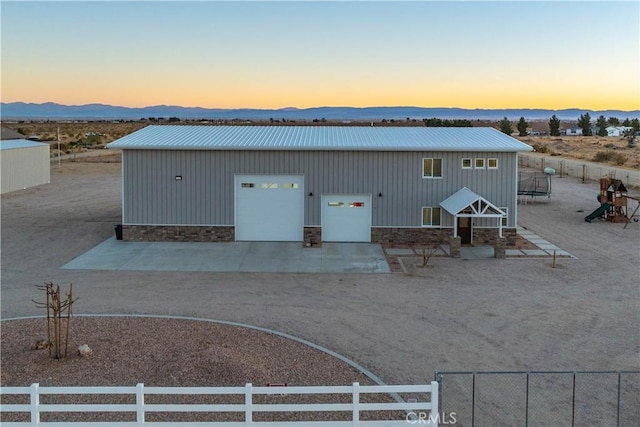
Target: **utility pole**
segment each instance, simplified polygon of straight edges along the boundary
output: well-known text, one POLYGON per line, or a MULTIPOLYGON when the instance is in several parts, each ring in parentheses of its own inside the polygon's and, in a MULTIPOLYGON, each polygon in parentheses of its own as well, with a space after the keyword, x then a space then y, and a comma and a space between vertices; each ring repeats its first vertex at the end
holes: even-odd
POLYGON ((58 168, 60 169, 61 166, 60 161, 61 154, 60 147, 60 135, 59 126, 57 129, 57 147, 58 153, 57 151, 58 157, 58 168))

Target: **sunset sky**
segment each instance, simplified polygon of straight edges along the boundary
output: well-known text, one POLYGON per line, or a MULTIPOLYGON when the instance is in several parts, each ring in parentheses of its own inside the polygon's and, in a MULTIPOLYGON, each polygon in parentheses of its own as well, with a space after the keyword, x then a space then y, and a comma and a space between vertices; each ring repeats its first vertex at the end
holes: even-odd
POLYGON ((483 108, 566 108, 640 110, 640 5, 639 1, 567 2, 515 1, 310 2, 304 1, 262 2, 237 1, 159 2, 62 2, 2 1, 1 6, 1 102, 55 102, 65 104, 99 103, 135 107, 161 104, 215 108, 265 108, 333 106, 405 106, 483 108))

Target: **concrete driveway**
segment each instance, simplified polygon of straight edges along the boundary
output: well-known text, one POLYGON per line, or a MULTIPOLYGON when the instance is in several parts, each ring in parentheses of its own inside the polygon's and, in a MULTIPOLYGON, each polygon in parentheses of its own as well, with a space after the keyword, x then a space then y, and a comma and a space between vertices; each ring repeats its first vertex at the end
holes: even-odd
POLYGON ((427 267, 408 274, 280 273, 253 273, 194 271, 151 271, 64 269, 59 268, 113 237, 113 226, 121 222, 121 177, 119 164, 68 163, 51 170, 51 184, 2 195, 1 312, 2 319, 45 314, 31 302, 42 296, 35 286, 50 280, 63 286, 71 282, 79 299, 74 308, 77 314, 134 314, 186 316, 240 322, 284 332, 319 344, 362 364, 387 383, 424 383, 433 379, 433 371, 488 370, 634 370, 640 368, 640 288, 637 281, 640 273, 640 223, 618 224, 603 222, 586 223, 583 217, 596 208, 599 183, 582 183, 572 178, 554 179, 552 199, 541 199, 518 208, 518 224, 576 257, 560 260, 554 269, 549 258, 463 259, 435 257, 427 267))
POLYGON ((213 243, 187 242, 141 242, 117 241, 114 236, 62 266, 61 269, 80 270, 164 271, 251 272, 284 273, 389 273, 390 269, 381 246, 377 244, 359 243, 323 243, 322 247, 304 247, 301 243, 283 242, 235 242, 213 243))

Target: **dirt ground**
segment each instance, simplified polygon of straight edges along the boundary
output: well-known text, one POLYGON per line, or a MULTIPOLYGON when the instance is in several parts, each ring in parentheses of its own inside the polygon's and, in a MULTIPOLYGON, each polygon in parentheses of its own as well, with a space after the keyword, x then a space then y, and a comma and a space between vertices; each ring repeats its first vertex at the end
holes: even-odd
POLYGON ((74 123, 62 121, 58 122, 54 122, 2 123, 3 127, 11 129, 21 133, 26 136, 37 136, 41 142, 50 142, 56 146, 58 135, 60 136, 60 142, 64 145, 74 142, 87 137, 87 134, 96 134, 101 143, 104 144, 127 135, 148 125, 148 122, 122 122, 100 121, 86 121, 74 123))
POLYGON ((537 152, 560 157, 590 161, 594 161, 625 168, 636 169, 640 169, 640 144, 632 148, 628 146, 628 141, 622 137, 574 136, 560 136, 556 137, 544 136, 528 136, 526 137, 516 137, 521 141, 533 147, 537 152))
MULTIPOLYGON (((57 155, 57 136, 59 131, 63 154, 70 154, 102 149, 106 144, 151 124, 158 124, 147 121, 112 122, 108 121, 90 121, 81 123, 57 122, 3 123, 3 126, 20 132, 27 136, 38 136, 41 140, 51 144, 52 156, 57 155), (89 144, 89 148, 73 147, 72 144, 79 140, 87 140, 86 134, 93 134, 100 135, 93 140, 94 144, 89 144)), ((536 148, 538 152, 546 153, 550 155, 590 161, 599 153, 606 153, 600 155, 603 163, 629 168, 640 169, 640 145, 629 149, 626 139, 622 137, 608 137, 558 136, 537 136, 515 137, 536 148)), ((537 121, 532 123, 533 128, 538 129, 544 132, 548 131, 548 125, 546 121, 542 122, 537 121)), ((498 123, 481 122, 476 125, 500 127, 498 123)), ((176 124, 200 124, 200 121, 176 122, 176 124)), ((424 126, 419 120, 417 123, 411 123, 412 126, 424 126)), ((562 123, 565 127, 571 125, 575 127, 575 123, 562 123)), ((210 124, 233 124, 221 121, 210 124)), ((333 125, 329 122, 324 125, 333 125)), ((332 123, 335 125, 343 123, 332 123)), ((262 125, 270 124, 266 122, 262 125)))
POLYGON ((637 281, 640 271, 640 223, 616 224, 601 222, 585 223, 583 217, 596 208, 597 183, 582 183, 571 178, 554 178, 553 197, 519 206, 518 223, 578 258, 561 260, 554 269, 549 259, 466 260, 437 257, 419 274, 262 274, 60 270, 60 266, 114 235, 113 226, 120 222, 121 196, 120 163, 63 162, 59 169, 53 164, 51 184, 2 195, 1 319, 44 314, 31 302, 40 296, 35 286, 47 281, 62 284, 73 282, 77 314, 100 313, 178 315, 240 322, 281 331, 316 343, 352 359, 389 383, 423 383, 432 380, 434 370, 625 370, 640 369, 640 288, 637 281))

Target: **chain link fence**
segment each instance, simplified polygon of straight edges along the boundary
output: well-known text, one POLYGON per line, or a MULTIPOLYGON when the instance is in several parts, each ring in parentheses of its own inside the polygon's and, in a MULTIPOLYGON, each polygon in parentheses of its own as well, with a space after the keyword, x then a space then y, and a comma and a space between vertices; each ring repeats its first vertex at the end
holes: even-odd
POLYGON ((640 371, 554 372, 550 371, 512 372, 435 372, 435 378, 440 384, 440 411, 451 415, 448 422, 458 427, 535 427, 564 426, 570 427, 590 426, 623 427, 640 425, 640 371))
POLYGON ((519 167, 529 168, 544 172, 545 168, 549 167, 554 169, 556 175, 560 177, 569 176, 579 178, 584 182, 589 181, 597 181, 603 177, 611 177, 622 180, 626 187, 633 187, 640 188, 640 172, 636 170, 625 169, 603 164, 584 161, 574 160, 536 155, 531 155, 520 153, 518 154, 519 167))

